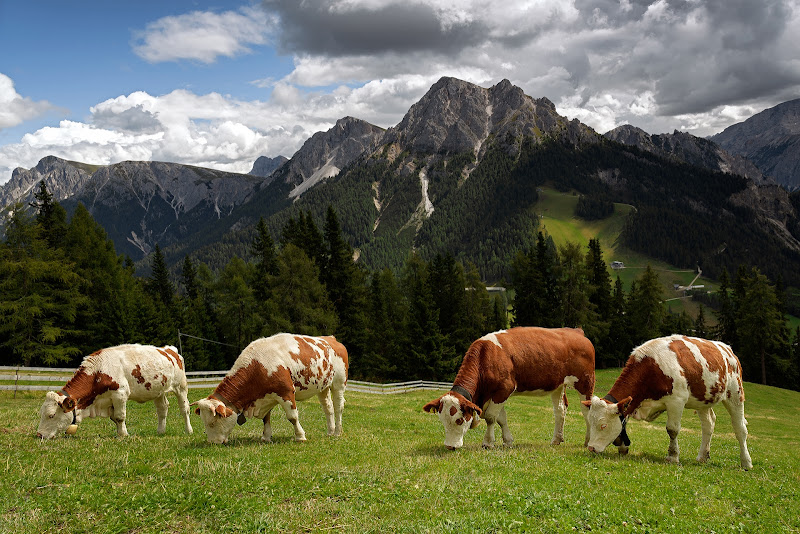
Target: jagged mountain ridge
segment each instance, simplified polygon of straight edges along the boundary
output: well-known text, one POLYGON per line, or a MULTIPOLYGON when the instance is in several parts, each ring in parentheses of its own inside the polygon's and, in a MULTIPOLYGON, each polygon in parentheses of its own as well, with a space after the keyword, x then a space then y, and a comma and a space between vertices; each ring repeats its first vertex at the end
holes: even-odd
POLYGON ((673 158, 647 156, 612 143, 581 122, 560 116, 549 99, 533 99, 506 80, 486 89, 454 78, 442 78, 411 108, 398 125, 385 131, 357 119, 343 118, 330 131, 314 134, 290 160, 266 179, 175 164, 127 162, 96 171, 84 193, 70 200, 85 202, 111 235, 120 251, 130 255, 146 268, 145 252, 160 242, 171 264, 178 264, 187 253, 203 261, 223 261, 235 254, 245 257, 257 218, 264 216, 276 238, 286 220, 300 209, 311 211, 320 220, 329 203, 338 210, 344 232, 370 268, 396 267, 408 251, 415 250, 429 256, 441 250, 487 267, 488 276, 504 276, 512 253, 525 248, 537 229, 536 186, 546 182, 610 200, 638 205, 655 190, 672 206, 678 205, 690 216, 719 212, 715 225, 738 224, 733 213, 747 213, 766 240, 781 239, 784 250, 796 249, 796 211, 781 188, 766 189, 753 182, 698 170, 697 175, 727 192, 710 200, 696 191, 691 168, 676 169, 673 158), (641 176, 663 167, 684 177, 683 185, 672 185, 641 176), (336 168, 336 173, 324 171, 326 164, 336 168))
POLYGON ((65 160, 54 156, 48 156, 41 159, 36 166, 30 169, 16 168, 12 173, 11 179, 0 188, 0 208, 19 202, 26 205, 32 201, 34 194, 38 189, 39 182, 44 181, 49 191, 57 201, 65 200, 70 197, 83 186, 97 167, 65 160))
POLYGON ((665 158, 672 158, 679 161, 717 171, 740 175, 751 179, 758 184, 775 183, 772 179, 765 176, 752 162, 741 156, 731 154, 726 151, 715 142, 676 130, 671 134, 656 134, 652 135, 639 128, 626 124, 617 127, 604 134, 606 138, 650 152, 665 158))
POLYGON ((800 188, 800 99, 795 99, 765 110, 740 123, 734 124, 710 138, 731 153, 745 157, 754 163, 763 173, 771 176, 778 182, 791 190, 800 188))

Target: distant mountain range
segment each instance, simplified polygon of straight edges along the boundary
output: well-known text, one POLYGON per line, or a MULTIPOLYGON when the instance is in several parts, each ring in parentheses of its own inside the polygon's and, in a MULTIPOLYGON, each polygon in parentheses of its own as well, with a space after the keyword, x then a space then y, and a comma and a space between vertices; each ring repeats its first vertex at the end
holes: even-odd
POLYGON ((753 162, 763 173, 772 177, 779 183, 791 190, 800 188, 800 99, 796 99, 765 110, 740 123, 735 124, 727 128, 722 132, 709 138, 731 153, 742 156, 753 162))
POLYGON ((535 209, 538 185, 546 184, 609 201, 630 203, 638 210, 623 234, 627 246, 684 267, 702 262, 705 273, 754 261, 775 276, 776 261, 800 271, 800 229, 797 199, 776 183, 772 175, 711 141, 683 133, 652 135, 631 126, 622 126, 602 136, 583 123, 560 116, 548 98, 534 99, 506 80, 487 89, 447 76, 438 81, 406 114, 398 125, 386 130, 349 116, 339 120, 333 128, 310 137, 291 159, 260 157, 247 175, 163 162, 127 162, 95 167, 48 156, 32 169, 15 169, 11 180, 0 189, 0 203, 29 202, 40 179, 68 209, 81 201, 115 241, 118 250, 141 264, 158 242, 173 265, 189 254, 214 266, 226 263, 234 253, 245 257, 257 218, 264 217, 276 238, 287 219, 304 210, 320 221, 328 205, 335 206, 345 233, 369 268, 398 268, 412 249, 429 256, 444 251, 477 265, 487 280, 504 278, 514 253, 531 245, 540 219, 535 209), (650 243, 641 232, 653 233, 650 243))

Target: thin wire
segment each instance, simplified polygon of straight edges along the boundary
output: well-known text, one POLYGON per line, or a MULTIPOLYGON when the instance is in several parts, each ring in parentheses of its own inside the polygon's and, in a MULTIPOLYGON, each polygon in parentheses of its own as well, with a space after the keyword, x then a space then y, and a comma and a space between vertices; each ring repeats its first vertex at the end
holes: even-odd
POLYGON ((195 339, 209 342, 221 345, 237 348, 240 348, 236 345, 234 345, 220 342, 200 337, 195 336, 188 334, 179 332, 179 337, 184 336, 195 339))

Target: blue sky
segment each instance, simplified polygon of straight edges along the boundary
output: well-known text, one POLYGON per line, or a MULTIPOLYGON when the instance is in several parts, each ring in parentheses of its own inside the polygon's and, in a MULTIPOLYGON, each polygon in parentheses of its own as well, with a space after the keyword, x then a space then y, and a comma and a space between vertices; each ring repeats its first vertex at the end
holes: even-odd
POLYGON ((258 155, 290 157, 312 133, 330 128, 338 118, 351 115, 384 127, 396 126, 407 109, 441 76, 454 76, 488 87, 506 78, 534 97, 549 97, 562 115, 581 120, 602 133, 626 122, 656 134, 681 129, 705 137, 780 102, 800 97, 800 8, 797 0, 568 0, 510 0, 488 4, 483 0, 269 0, 254 2, 46 0, 32 2, 0 0, 0 184, 8 180, 15 167, 31 168, 46 154, 101 165, 129 159, 173 161, 247 173, 258 155))

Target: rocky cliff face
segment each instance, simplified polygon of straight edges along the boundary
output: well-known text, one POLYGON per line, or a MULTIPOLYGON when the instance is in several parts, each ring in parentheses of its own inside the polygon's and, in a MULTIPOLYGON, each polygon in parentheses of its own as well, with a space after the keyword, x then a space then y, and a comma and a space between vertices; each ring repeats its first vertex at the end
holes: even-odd
POLYGON ((259 157, 254 163, 252 170, 248 173, 251 175, 265 177, 270 177, 273 173, 275 171, 288 161, 290 160, 284 156, 281 155, 273 158, 271 158, 264 156, 259 157))
POLYGON ((767 178, 753 163, 740 156, 731 154, 724 150, 715 142, 675 130, 673 134, 661 134, 651 135, 643 130, 630 125, 622 125, 604 134, 604 137, 623 144, 637 147, 642 150, 670 159, 717 171, 740 175, 750 179, 759 184, 774 183, 771 179, 767 178))
POLYGON ((294 185, 289 197, 296 198, 318 183, 338 174, 342 168, 364 153, 372 149, 383 134, 384 130, 365 121, 351 117, 346 117, 337 121, 333 128, 325 132, 318 132, 308 139, 292 158, 275 173, 272 177, 294 185))
POLYGON ((421 100, 412 106, 399 124, 387 131, 379 145, 397 144, 414 153, 431 154, 451 154, 472 152, 479 158, 483 155, 490 139, 495 139, 511 154, 518 153, 521 140, 526 137, 539 140, 546 136, 569 140, 574 145, 586 142, 596 142, 597 134, 590 128, 576 120, 570 121, 558 115, 552 102, 546 98, 534 99, 524 94, 522 89, 505 80, 487 89, 455 78, 444 77, 431 87, 421 100))
POLYGON ((262 184, 263 178, 171 163, 129 161, 100 168, 68 201, 72 203, 82 202, 104 227, 117 246, 118 251, 129 255, 135 260, 149 254, 157 242, 163 246, 201 231, 209 224, 226 216, 236 207, 246 202, 262 184))
POLYGON ((800 188, 800 99, 796 99, 763 111, 740 123, 730 126, 720 133, 709 138, 731 153, 745 157, 754 163, 763 173, 772 177, 779 183, 790 189, 800 188))
POLYGON ((37 165, 30 169, 17 168, 13 171, 11 179, 0 188, 0 207, 4 207, 17 202, 21 202, 26 205, 33 200, 34 193, 38 190, 38 183, 43 180, 56 201, 60 201, 73 196, 88 180, 95 167, 65 160, 52 156, 48 156, 39 161, 37 165))

